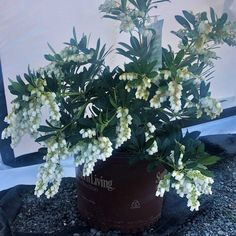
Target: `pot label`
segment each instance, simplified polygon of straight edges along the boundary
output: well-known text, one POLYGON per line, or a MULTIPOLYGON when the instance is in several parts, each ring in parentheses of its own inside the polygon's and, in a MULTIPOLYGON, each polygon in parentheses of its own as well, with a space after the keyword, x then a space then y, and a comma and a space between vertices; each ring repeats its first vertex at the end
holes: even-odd
POLYGON ((91 174, 90 176, 80 176, 80 179, 85 182, 90 184, 91 185, 98 187, 103 188, 109 191, 112 191, 116 189, 113 186, 113 181, 111 180, 104 179, 102 176, 98 177, 95 175, 91 174))

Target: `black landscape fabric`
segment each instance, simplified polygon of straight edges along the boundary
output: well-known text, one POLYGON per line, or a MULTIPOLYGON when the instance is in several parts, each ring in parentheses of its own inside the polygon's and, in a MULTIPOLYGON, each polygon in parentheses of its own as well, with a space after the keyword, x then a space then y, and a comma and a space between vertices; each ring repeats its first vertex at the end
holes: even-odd
MULTIPOLYGON (((39 232, 37 233, 30 233, 29 231, 23 232, 16 231, 16 229, 12 226, 19 213, 21 210, 23 203, 23 196, 29 195, 33 195, 34 186, 19 185, 10 189, 6 190, 0 192, 0 236, 34 236, 55 235, 59 236, 61 235, 68 236, 84 231, 89 232, 89 227, 84 223, 78 224, 81 220, 77 222, 72 226, 65 224, 65 227, 56 232, 52 233, 39 232)), ((186 200, 178 197, 172 191, 171 193, 166 194, 164 200, 161 220, 154 226, 155 232, 159 235, 170 235, 174 233, 179 226, 199 213, 189 211, 186 205, 186 200)), ((224 158, 236 156, 236 135, 215 135, 211 136, 201 137, 202 141, 206 144, 206 148, 209 153, 220 156, 224 158)), ((75 178, 64 178, 59 192, 59 196, 61 191, 67 192, 67 190, 71 192, 76 191, 75 182, 75 178), (68 186, 71 186, 70 189, 68 190, 68 186)), ((201 211, 206 211, 210 206, 209 198, 205 198, 201 199, 201 211)), ((64 196, 61 197, 55 197, 53 201, 63 201, 64 196)), ((44 202, 42 201, 38 209, 42 211, 44 202)), ((76 204, 76 200, 74 198, 70 204, 76 204)), ((60 202, 56 204, 60 206, 60 202)))

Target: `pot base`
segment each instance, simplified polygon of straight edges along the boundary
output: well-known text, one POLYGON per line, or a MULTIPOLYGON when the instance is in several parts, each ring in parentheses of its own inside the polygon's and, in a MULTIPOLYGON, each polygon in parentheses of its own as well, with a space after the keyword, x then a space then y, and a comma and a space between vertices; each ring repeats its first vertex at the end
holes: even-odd
POLYGON ((113 156, 107 159, 106 162, 98 162, 91 176, 85 177, 81 176, 81 169, 77 167, 76 173, 78 192, 78 208, 81 215, 92 227, 103 231, 114 230, 118 230, 124 233, 133 233, 145 230, 147 228, 157 222, 161 215, 162 201, 163 199, 155 196, 157 185, 163 173, 163 167, 159 166, 155 172, 147 172, 147 161, 140 161, 133 165, 129 165, 129 158, 121 155, 119 156, 113 156))

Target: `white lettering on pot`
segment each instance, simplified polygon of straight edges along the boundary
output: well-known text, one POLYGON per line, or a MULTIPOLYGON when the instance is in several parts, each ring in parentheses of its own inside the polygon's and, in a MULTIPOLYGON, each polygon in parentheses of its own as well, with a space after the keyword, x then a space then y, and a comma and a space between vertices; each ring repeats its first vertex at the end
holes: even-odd
POLYGON ((115 188, 112 186, 113 184, 112 180, 103 179, 102 175, 101 177, 97 177, 95 174, 95 176, 91 175, 89 176, 79 177, 83 180, 88 183, 97 187, 100 187, 108 190, 109 191, 113 191, 115 188))

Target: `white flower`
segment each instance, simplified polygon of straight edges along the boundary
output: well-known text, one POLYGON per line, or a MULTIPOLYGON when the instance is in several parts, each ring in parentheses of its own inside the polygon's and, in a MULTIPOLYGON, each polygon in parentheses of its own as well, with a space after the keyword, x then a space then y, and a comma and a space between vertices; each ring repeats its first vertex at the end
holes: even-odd
POLYGON ((198 30, 200 34, 208 35, 212 30, 212 26, 210 25, 208 21, 201 21, 198 27, 198 30))
POLYGON ((170 78, 171 78, 171 71, 167 70, 162 70, 161 73, 162 74, 164 75, 164 79, 167 80, 170 78))
MULTIPOLYGON (((207 115, 213 119, 219 116, 222 111, 221 105, 216 99, 209 97, 203 97, 205 98, 201 98, 200 101, 198 108, 201 110, 203 110, 207 115)), ((202 114, 200 111, 198 114, 198 119, 202 114)))
POLYGON ((172 110, 177 113, 178 112, 181 110, 181 100, 182 92, 183 88, 182 85, 177 83, 178 82, 172 81, 168 84, 169 94, 170 98, 169 99, 171 107, 172 110))
POLYGON ((178 77, 184 80, 188 80, 193 77, 192 73, 190 72, 189 71, 185 66, 184 68, 178 69, 177 72, 178 77))
POLYGON ((135 27, 135 25, 131 17, 127 15, 122 13, 121 15, 120 13, 120 17, 119 15, 121 21, 120 28, 121 31, 128 32, 132 31, 135 27))
POLYGON ((138 74, 130 72, 126 73, 124 73, 119 76, 120 81, 121 80, 128 81, 132 81, 138 79, 138 74))
POLYGON ((91 138, 96 136, 96 130, 94 129, 88 129, 84 130, 86 129, 81 129, 80 132, 81 135, 82 133, 82 138, 91 138))
POLYGON ((168 172, 168 174, 166 174, 162 180, 161 179, 157 187, 156 196, 159 197, 157 196, 163 197, 165 192, 169 192, 170 188, 170 180, 171 176, 168 172))
POLYGON ((129 114, 129 110, 126 108, 119 107, 117 110, 117 118, 119 119, 119 123, 116 128, 117 137, 116 141, 116 145, 115 148, 117 148, 119 147, 125 142, 129 139, 131 138, 131 130, 129 126, 132 122, 132 118, 129 114))
POLYGON ((105 2, 99 6, 99 9, 101 12, 110 13, 112 9, 113 8, 117 7, 117 5, 116 0, 105 0, 105 2))
POLYGON ((156 127, 150 122, 148 122, 147 125, 149 129, 150 134, 151 133, 154 133, 156 131, 156 127))
POLYGON ((157 189, 156 195, 162 197, 166 191, 168 192, 170 188, 170 182, 172 181, 171 187, 174 188, 179 196, 182 197, 186 196, 186 197, 188 201, 187 206, 191 208, 190 209, 191 211, 195 210, 199 210, 200 203, 198 199, 203 194, 210 194, 212 193, 211 188, 212 182, 213 184, 213 179, 202 174, 201 173, 200 171, 196 170, 191 170, 183 171, 181 172, 177 170, 178 171, 173 171, 172 175, 169 173, 164 176, 164 179, 159 182, 157 189), (171 177, 173 178, 171 181, 171 177))
MULTIPOLYGON (((149 122, 147 125, 148 129, 147 133, 146 131, 145 134, 145 141, 147 142, 148 140, 153 138, 153 133, 155 132, 156 128, 154 125, 149 122)), ((146 150, 149 155, 152 155, 158 152, 158 146, 156 141, 154 139, 154 141, 150 147, 146 150)))
POLYGON ((75 161, 76 166, 83 165, 83 176, 89 176, 92 172, 97 161, 100 160, 106 161, 105 160, 112 155, 112 150, 113 152, 111 141, 106 137, 100 137, 97 139, 95 138, 91 139, 89 143, 85 142, 81 142, 76 145, 73 149, 73 153, 77 154, 75 161))
POLYGON ((150 101, 150 106, 157 109, 161 107, 161 104, 167 100, 168 96, 167 97, 167 92, 165 91, 158 90, 155 95, 150 101))
POLYGON ((35 189, 35 193, 39 198, 44 192, 47 197, 48 198, 53 197, 58 191, 63 174, 63 170, 61 164, 60 166, 60 161, 66 157, 70 155, 70 153, 67 147, 67 143, 66 142, 62 137, 57 139, 58 138, 53 137, 47 140, 46 140, 44 144, 47 148, 48 150, 47 154, 44 158, 45 161, 46 159, 46 163, 40 167, 40 170, 38 174, 38 179, 36 183, 35 189))
POLYGON ((39 79, 35 82, 37 87, 32 90, 30 96, 26 96, 24 95, 22 99, 27 102, 22 109, 18 103, 13 103, 12 111, 4 120, 9 124, 2 134, 2 138, 6 138, 11 137, 11 144, 14 148, 20 140, 22 136, 28 133, 29 134, 34 136, 38 133, 37 129, 38 129, 41 123, 41 118, 42 116, 41 111, 43 107, 49 107, 49 118, 50 122, 59 121, 61 116, 60 113, 60 109, 55 99, 57 94, 53 93, 44 91, 44 80, 39 79))

